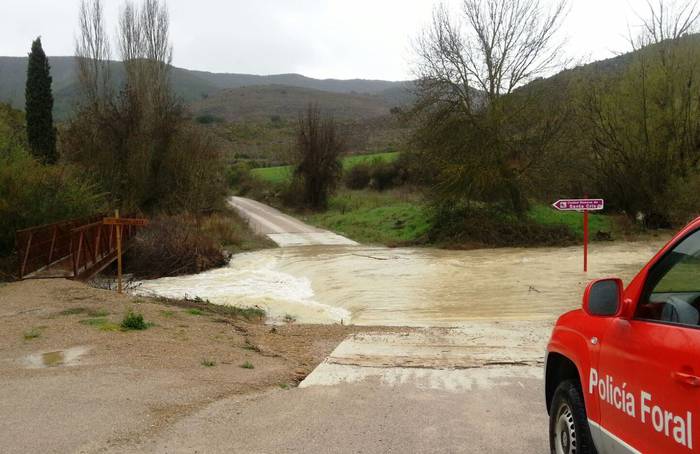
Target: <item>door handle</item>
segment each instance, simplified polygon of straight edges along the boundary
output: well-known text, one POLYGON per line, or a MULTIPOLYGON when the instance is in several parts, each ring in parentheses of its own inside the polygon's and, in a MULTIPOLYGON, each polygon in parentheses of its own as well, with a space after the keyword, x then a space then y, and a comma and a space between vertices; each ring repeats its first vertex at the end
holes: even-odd
POLYGON ((700 377, 691 374, 680 372, 674 372, 672 375, 675 380, 681 383, 694 387, 700 387, 700 377))

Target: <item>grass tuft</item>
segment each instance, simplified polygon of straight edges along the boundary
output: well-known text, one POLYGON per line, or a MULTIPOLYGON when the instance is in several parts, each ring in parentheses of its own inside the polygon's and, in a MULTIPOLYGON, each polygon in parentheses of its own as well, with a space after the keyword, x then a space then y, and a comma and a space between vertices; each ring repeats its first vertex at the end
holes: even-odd
POLYGON ((30 340, 35 339, 41 336, 41 331, 37 328, 33 328, 25 332, 23 336, 25 340, 30 340))
POLYGON ((248 369, 254 369, 254 365, 249 361, 245 361, 241 366, 241 368, 248 369))
POLYGON ((213 361, 214 360, 204 359, 201 361, 201 365, 205 367, 213 367, 217 364, 213 361))

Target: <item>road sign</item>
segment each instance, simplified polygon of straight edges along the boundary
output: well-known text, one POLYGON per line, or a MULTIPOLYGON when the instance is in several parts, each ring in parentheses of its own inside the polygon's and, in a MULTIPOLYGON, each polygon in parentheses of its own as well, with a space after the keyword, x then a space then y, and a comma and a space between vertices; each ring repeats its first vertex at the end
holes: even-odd
POLYGON ((565 199, 559 200, 551 205, 556 209, 560 211, 578 211, 583 212, 584 246, 583 251, 583 266, 584 272, 588 272, 588 250, 589 232, 588 211, 599 211, 604 209, 604 199, 590 199, 586 197, 582 199, 565 199))
POLYGON ((567 199, 559 200, 553 204, 553 207, 560 211, 598 211, 604 209, 604 199, 585 199, 567 199))
POLYGON ((103 219, 103 223, 107 225, 122 225, 143 226, 148 225, 148 219, 132 218, 123 218, 111 217, 107 217, 103 219))

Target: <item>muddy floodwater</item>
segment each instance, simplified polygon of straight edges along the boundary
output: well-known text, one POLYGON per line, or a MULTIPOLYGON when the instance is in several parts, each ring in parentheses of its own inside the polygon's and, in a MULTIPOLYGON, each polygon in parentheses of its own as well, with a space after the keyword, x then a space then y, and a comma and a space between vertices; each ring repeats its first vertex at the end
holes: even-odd
POLYGON ((391 249, 382 247, 354 246, 315 246, 272 249, 236 255, 226 267, 195 275, 146 281, 135 292, 144 294, 155 294, 168 297, 199 297, 217 304, 263 307, 274 320, 292 317, 299 322, 418 326, 458 326, 470 320, 549 320, 568 310, 579 307, 583 289, 589 279, 613 275, 619 276, 627 283, 665 242, 660 241, 597 243, 590 247, 590 272, 582 273, 582 247, 492 249, 457 251, 416 248, 391 249))

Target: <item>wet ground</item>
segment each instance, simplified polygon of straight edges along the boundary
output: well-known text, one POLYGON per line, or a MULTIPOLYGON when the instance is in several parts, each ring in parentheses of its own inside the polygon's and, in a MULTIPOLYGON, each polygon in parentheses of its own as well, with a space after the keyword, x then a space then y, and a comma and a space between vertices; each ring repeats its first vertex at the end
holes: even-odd
POLYGON ((273 318, 282 319, 287 314, 300 322, 406 326, 458 326, 473 320, 552 320, 565 311, 579 307, 582 290, 590 279, 614 274, 628 281, 658 251, 663 239, 640 242, 594 243, 590 249, 590 273, 582 273, 582 247, 552 248, 520 248, 453 251, 422 248, 400 249, 366 246, 314 246, 273 249, 236 255, 227 267, 192 276, 168 278, 145 282, 137 291, 172 297, 200 297, 218 304, 257 306, 264 307, 273 318))

